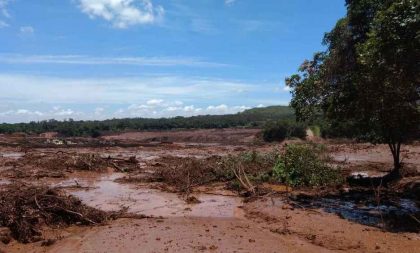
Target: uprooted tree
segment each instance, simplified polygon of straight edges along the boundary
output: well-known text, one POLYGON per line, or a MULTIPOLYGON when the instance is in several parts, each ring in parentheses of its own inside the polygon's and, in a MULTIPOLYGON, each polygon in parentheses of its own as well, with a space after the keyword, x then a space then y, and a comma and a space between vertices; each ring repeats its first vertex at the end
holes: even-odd
POLYGON ((314 121, 321 118, 333 126, 345 126, 351 129, 351 136, 375 143, 385 143, 389 145, 394 161, 394 168, 390 174, 391 178, 400 177, 401 160, 400 153, 401 145, 411 139, 419 137, 420 123, 420 12, 419 1, 413 0, 346 0, 347 15, 338 21, 333 29, 325 35, 323 43, 328 47, 325 52, 316 53, 312 60, 304 62, 299 69, 299 73, 286 78, 286 84, 292 88, 292 97, 291 106, 295 108, 298 121, 314 121))

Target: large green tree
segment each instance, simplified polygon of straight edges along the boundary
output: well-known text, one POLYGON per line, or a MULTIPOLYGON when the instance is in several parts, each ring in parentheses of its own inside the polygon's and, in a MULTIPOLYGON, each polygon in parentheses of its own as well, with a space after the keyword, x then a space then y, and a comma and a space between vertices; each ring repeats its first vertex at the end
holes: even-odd
POLYGON ((400 154, 401 144, 417 136, 419 132, 420 118, 419 106, 420 90, 420 17, 419 0, 348 0, 346 4, 347 8, 347 15, 338 21, 332 31, 326 34, 323 43, 328 47, 325 52, 315 54, 313 60, 304 62, 300 68, 298 73, 286 79, 286 83, 291 87, 293 96, 291 104, 295 109, 299 120, 313 120, 320 117, 326 120, 332 125, 339 126, 344 124, 351 127, 354 136, 376 143, 385 143, 389 145, 394 161, 393 175, 399 175, 401 164, 400 154))

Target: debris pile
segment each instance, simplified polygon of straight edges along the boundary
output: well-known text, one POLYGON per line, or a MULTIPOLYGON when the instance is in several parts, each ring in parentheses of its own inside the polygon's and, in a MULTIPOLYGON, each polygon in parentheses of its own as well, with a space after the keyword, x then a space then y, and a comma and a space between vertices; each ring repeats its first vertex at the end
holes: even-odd
POLYGON ((158 179, 172 186, 176 187, 177 190, 181 192, 186 192, 188 193, 191 189, 193 187, 205 184, 214 181, 221 177, 216 173, 214 165, 217 163, 215 161, 221 159, 217 157, 212 157, 204 159, 192 158, 169 157, 165 157, 165 162, 157 164, 157 169, 156 167, 155 173, 158 179))
POLYGON ((109 169, 113 169, 120 172, 124 172, 136 170, 139 168, 138 161, 134 156, 127 159, 106 157, 103 157, 98 154, 92 153, 70 153, 58 152, 53 155, 41 153, 28 153, 20 159, 18 160, 9 161, 7 165, 13 167, 5 172, 5 176, 13 178, 20 178, 33 177, 37 178, 48 177, 63 177, 65 176, 64 172, 70 172, 76 170, 98 171, 97 172, 105 171, 109 169))
POLYGON ((253 152, 230 156, 213 156, 205 158, 179 157, 174 157, 170 156, 161 158, 161 160, 153 165, 155 173, 156 179, 174 187, 179 191, 184 192, 189 192, 194 187, 214 182, 228 182, 234 180, 238 180, 242 188, 255 194, 255 186, 251 182, 251 178, 255 181, 261 181, 260 179, 270 172, 275 162, 276 156, 270 153, 266 154, 260 154, 253 152))
POLYGON ((39 186, 32 186, 21 184, 14 184, 0 189, 0 227, 9 227, 11 236, 20 242, 27 243, 42 240, 42 234, 41 229, 43 226, 58 227, 65 227, 72 224, 83 225, 92 225, 102 223, 111 217, 109 213, 92 208, 82 204, 80 200, 74 196, 68 195, 57 189, 39 186))

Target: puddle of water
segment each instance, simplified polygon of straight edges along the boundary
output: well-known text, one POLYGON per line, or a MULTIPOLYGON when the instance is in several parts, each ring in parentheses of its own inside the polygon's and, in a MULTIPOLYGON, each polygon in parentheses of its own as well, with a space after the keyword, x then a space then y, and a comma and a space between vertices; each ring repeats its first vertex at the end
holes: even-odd
POLYGON ((95 187, 87 190, 70 190, 70 193, 81 199, 85 204, 102 210, 111 211, 116 211, 122 209, 122 207, 129 207, 128 212, 155 216, 172 217, 186 216, 193 217, 243 217, 243 210, 237 207, 241 205, 241 199, 237 197, 205 194, 194 194, 195 197, 201 201, 201 203, 195 204, 186 204, 177 194, 164 192, 154 189, 135 187, 131 185, 114 182, 115 179, 123 177, 123 173, 115 173, 104 176, 99 179, 93 179, 75 178, 64 181, 58 184, 62 186, 74 185, 76 180, 82 186, 95 187))
POLYGON ((366 225, 380 227, 395 231, 409 231, 413 232, 420 231, 420 227, 413 217, 420 217, 420 209, 415 202, 409 199, 399 199, 398 202, 389 202, 385 204, 377 205, 367 199, 365 203, 356 202, 355 200, 345 200, 333 198, 323 198, 319 199, 306 201, 302 206, 309 208, 321 208, 327 212, 339 214, 342 218, 366 225))
POLYGON ((24 153, 20 152, 0 152, 0 157, 15 159, 19 159, 19 158, 23 157, 24 153))
POLYGON ((353 172, 349 175, 352 177, 357 179, 358 178, 379 178, 384 176, 388 173, 384 172, 372 171, 356 171, 358 172, 353 172))
POLYGON ((9 180, 5 179, 0 179, 0 185, 6 185, 11 183, 9 180))

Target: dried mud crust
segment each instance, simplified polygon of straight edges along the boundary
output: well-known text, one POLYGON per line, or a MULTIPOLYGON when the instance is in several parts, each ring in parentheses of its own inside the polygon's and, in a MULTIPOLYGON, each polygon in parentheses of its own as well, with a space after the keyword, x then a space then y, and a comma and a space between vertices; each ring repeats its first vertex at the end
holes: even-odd
MULTIPOLYGON (((6 227, 10 229, 10 236, 20 242, 27 243, 42 240, 42 226, 58 227, 62 228, 72 224, 89 225, 93 225, 102 223, 111 217, 109 213, 89 207, 81 203, 81 201, 75 197, 67 194, 60 190, 47 187, 26 185, 22 184, 12 184, 0 189, 0 227, 6 227)), ((7 238, 3 238, 3 242, 7 242, 7 238)))

